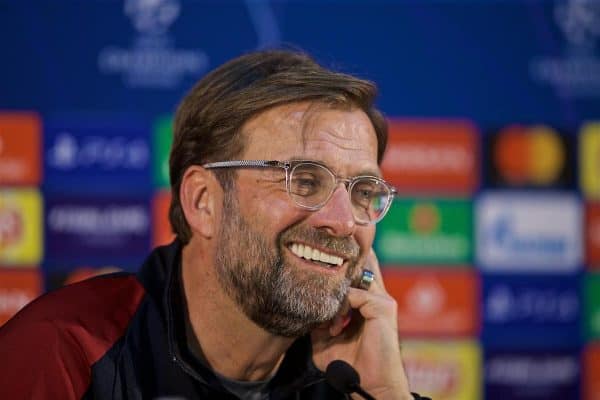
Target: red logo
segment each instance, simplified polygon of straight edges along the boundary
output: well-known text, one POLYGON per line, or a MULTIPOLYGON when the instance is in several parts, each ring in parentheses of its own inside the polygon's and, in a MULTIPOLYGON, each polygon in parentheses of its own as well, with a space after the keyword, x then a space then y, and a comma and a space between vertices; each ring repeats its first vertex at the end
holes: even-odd
POLYGON ((156 193, 154 198, 152 207, 153 221, 153 246, 158 246, 165 245, 173 241, 175 236, 171 228, 168 216, 171 199, 171 193, 167 190, 163 190, 156 193))
POLYGON ((23 307, 31 301, 41 294, 42 281, 40 273, 36 270, 27 269, 25 270, 0 270, 0 325, 2 325, 23 307))
POLYGON ((403 191, 426 192, 440 191, 462 193, 472 193, 478 183, 478 157, 479 149, 477 132, 473 124, 465 121, 405 120, 389 120, 390 133, 388 147, 382 165, 384 177, 399 189, 403 191))
POLYGON ((0 113, 0 184, 18 184, 35 185, 39 184, 41 177, 41 168, 40 164, 41 156, 41 124, 38 116, 33 113, 0 113))
POLYGON ((600 344, 591 344, 585 349, 583 357, 583 391, 584 393, 583 400, 600 400, 600 344))
POLYGON ((383 272, 387 290, 396 299, 398 306, 398 324, 401 335, 405 336, 439 335, 476 335, 479 328, 478 291, 478 281, 475 273, 469 269, 443 269, 439 268, 426 270, 420 269, 408 269, 404 267, 400 269, 386 268, 383 272))
POLYGON ((586 253, 586 264, 594 269, 600 268, 600 203, 588 203, 586 206, 586 233, 585 237, 586 253))

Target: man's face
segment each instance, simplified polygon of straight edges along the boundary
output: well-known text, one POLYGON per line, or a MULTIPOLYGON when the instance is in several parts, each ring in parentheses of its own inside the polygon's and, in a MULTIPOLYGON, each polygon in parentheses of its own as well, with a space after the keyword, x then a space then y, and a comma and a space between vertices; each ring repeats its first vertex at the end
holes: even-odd
MULTIPOLYGON (((285 172, 281 169, 239 169, 234 190, 225 195, 216 264, 221 287, 235 300, 250 319, 271 333, 291 337, 299 336, 309 332, 317 325, 334 317, 343 302, 352 278, 371 246, 375 227, 356 225, 348 193, 342 183, 338 186, 329 201, 318 211, 308 211, 297 206, 287 194, 285 183, 285 172), (314 260, 321 257, 321 253, 342 258, 344 262, 340 265, 314 260)), ((246 150, 239 159, 288 160, 299 159, 319 161, 327 165, 337 176, 378 175, 376 135, 368 118, 361 110, 348 111, 312 106, 306 103, 297 103, 271 109, 248 121, 242 129, 247 138, 246 150)))

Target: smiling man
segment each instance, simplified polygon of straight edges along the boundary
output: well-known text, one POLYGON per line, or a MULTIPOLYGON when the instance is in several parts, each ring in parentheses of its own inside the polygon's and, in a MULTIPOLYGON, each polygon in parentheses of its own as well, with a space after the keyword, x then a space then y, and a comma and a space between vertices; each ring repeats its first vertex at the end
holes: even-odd
POLYGON ((360 374, 362 388, 377 399, 412 399, 403 369, 397 330, 396 304, 385 290, 377 262, 371 250, 376 223, 385 216, 396 191, 382 179, 379 167, 388 137, 385 121, 373 104, 377 89, 372 83, 322 68, 306 55, 282 51, 251 53, 226 63, 203 78, 182 101, 176 116, 170 163, 172 194, 170 220, 177 238, 171 245, 158 248, 151 254, 137 275, 114 274, 68 286, 36 300, 0 330, 1 398, 188 399, 345 399, 323 372, 332 361, 345 360, 360 374))

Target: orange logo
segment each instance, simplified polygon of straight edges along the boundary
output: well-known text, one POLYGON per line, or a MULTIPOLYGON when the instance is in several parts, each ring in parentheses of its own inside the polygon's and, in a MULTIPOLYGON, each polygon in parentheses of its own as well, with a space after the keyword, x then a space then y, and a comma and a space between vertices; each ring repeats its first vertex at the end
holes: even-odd
POLYGON ((23 220, 18 210, 9 208, 1 209, 0 207, 0 249, 7 247, 18 242, 21 238, 23 234, 23 220))
POLYGON ((41 294, 42 280, 40 273, 34 269, 28 269, 24 270, 0 270, 0 325, 4 324, 10 318, 31 301, 41 294))
POLYGON ((40 165, 41 155, 41 124, 38 116, 33 113, 0 113, 0 185, 39 185, 41 178, 41 169, 40 165))
POLYGON ((399 189, 405 192, 428 192, 437 191, 468 193, 473 193, 478 183, 478 157, 479 149, 477 132, 473 124, 465 121, 403 120, 389 120, 389 127, 390 133, 387 150, 382 165, 384 177, 399 189))
POLYGON ((478 284, 476 275, 473 271, 465 269, 443 270, 439 268, 426 270, 420 269, 403 269, 386 268, 383 272, 387 290, 396 300, 398 304, 398 321, 400 333, 404 336, 435 335, 476 335, 478 328, 478 284))
POLYGON ((159 246, 168 244, 176 237, 172 231, 168 216, 171 199, 171 194, 169 190, 163 190, 156 193, 153 202, 153 246, 159 246))
POLYGON ((493 159, 497 170, 504 180, 512 185, 548 185, 557 180, 565 165, 566 159, 565 151, 559 134, 550 127, 542 125, 528 126, 512 125, 500 131, 496 144, 493 150, 493 159))

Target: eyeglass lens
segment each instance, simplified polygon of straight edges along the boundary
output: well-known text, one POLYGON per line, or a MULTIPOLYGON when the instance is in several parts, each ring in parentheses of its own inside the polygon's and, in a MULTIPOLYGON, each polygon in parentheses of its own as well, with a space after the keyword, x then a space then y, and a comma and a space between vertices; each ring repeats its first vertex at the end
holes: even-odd
MULTIPOLYGON (((290 173, 289 192, 294 201, 301 206, 314 209, 321 207, 329 198, 335 189, 336 179, 332 172, 323 166, 311 163, 299 163, 293 167, 290 173)), ((384 183, 372 178, 366 177, 354 180, 349 189, 355 219, 359 222, 367 223, 378 220, 383 217, 390 199, 390 190, 384 183)))

